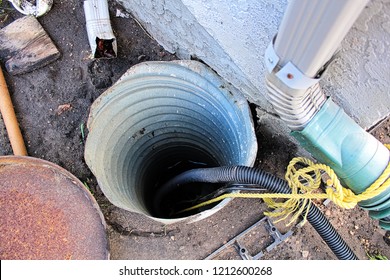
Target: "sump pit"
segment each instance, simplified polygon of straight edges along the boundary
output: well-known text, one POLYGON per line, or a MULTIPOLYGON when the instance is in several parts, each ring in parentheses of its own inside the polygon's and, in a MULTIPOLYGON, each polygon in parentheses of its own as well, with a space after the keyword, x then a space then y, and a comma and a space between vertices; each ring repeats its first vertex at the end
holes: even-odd
POLYGON ((146 190, 143 198, 146 206, 151 215, 155 217, 168 219, 185 217, 189 215, 198 213, 214 206, 213 204, 205 207, 201 209, 190 212, 185 212, 181 213, 181 211, 193 205, 194 201, 199 198, 216 191, 222 184, 193 183, 184 185, 180 188, 156 200, 155 194, 157 189, 170 179, 188 170, 199 168, 215 167, 219 165, 214 158, 206 153, 201 152, 197 149, 188 147, 175 147, 167 150, 163 153, 154 155, 156 160, 150 160, 151 164, 146 164, 145 177, 142 184, 146 190))
POLYGON ((196 61, 177 61, 173 62, 145 62, 132 67, 119 81, 97 99, 92 106, 88 122, 89 134, 86 141, 85 159, 98 181, 100 187, 106 196, 114 205, 130 211, 140 213, 165 223, 171 223, 185 218, 194 221, 212 214, 224 206, 229 200, 222 201, 209 210, 198 213, 188 213, 184 217, 172 215, 181 202, 213 191, 217 186, 188 186, 180 193, 170 195, 163 204, 168 205, 157 211, 153 205, 154 194, 159 186, 171 177, 189 169, 208 166, 237 165, 252 166, 256 157, 257 147, 249 106, 240 93, 229 91, 220 78, 206 66, 196 61))

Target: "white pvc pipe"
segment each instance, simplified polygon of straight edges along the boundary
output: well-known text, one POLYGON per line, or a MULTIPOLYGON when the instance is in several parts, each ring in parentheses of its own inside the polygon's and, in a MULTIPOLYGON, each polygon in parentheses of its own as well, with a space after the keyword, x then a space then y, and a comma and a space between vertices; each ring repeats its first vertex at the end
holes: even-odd
POLYGON ((309 77, 315 77, 324 64, 329 61, 369 0, 292 0, 289 4, 280 26, 278 34, 275 43, 275 51, 280 59, 279 64, 282 66, 291 61, 302 73, 309 77))

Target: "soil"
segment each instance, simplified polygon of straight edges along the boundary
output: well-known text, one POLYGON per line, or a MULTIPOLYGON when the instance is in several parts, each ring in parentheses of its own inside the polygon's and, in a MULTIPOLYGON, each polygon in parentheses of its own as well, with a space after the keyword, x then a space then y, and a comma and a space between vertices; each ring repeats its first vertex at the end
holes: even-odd
MULTIPOLYGON (((93 60, 87 38, 83 8, 83 1, 69 0, 71 1, 56 1, 51 11, 38 20, 62 53, 58 60, 42 68, 29 73, 16 76, 5 74, 20 125, 30 156, 47 160, 66 169, 87 184, 100 206, 107 223, 107 233, 110 243, 111 259, 203 259, 232 238, 264 217, 265 204, 261 200, 247 199, 235 199, 220 211, 208 218, 191 224, 175 224, 166 226, 137 214, 115 207, 105 198, 98 185, 95 178, 84 162, 84 141, 87 136, 86 123, 90 107, 94 100, 117 80, 131 66, 144 61, 165 61, 177 59, 174 54, 170 54, 154 41, 132 17, 126 18, 114 17, 119 6, 113 1, 109 1, 112 25, 118 41, 118 57, 114 59, 93 60)), ((318 204, 330 221, 360 259, 368 259, 368 255, 383 255, 390 259, 389 234, 379 227, 377 222, 368 217, 368 213, 361 209, 343 210, 338 208, 331 203, 327 206, 318 204)), ((292 228, 294 234, 265 254, 262 259, 337 259, 311 226, 307 223, 301 228, 292 228)), ((297 154, 297 148, 294 143, 270 131, 261 123, 256 123, 256 131, 259 145, 256 166, 278 176, 283 176, 288 162, 297 154)), ((248 234, 244 242, 250 254, 254 255, 271 241, 269 233, 261 227, 248 234)), ((390 143, 390 120, 386 120, 372 130, 372 134, 384 143, 390 143)), ((0 155, 11 155, 12 152, 2 120, 0 120, 0 155)), ((4 26, 22 16, 13 10, 0 27, 4 26)), ((282 234, 289 230, 281 222, 275 225, 282 234)), ((234 253, 226 254, 225 258, 237 258, 234 253)), ((10 5, 6 2, 2 5, 10 5)))

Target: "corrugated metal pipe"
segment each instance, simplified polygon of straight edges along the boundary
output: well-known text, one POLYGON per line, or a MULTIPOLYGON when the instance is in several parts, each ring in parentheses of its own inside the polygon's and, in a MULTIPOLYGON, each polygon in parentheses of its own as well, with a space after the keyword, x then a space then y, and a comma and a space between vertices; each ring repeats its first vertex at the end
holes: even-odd
POLYGON ((232 199, 228 199, 195 213, 174 218, 171 214, 178 203, 215 191, 218 186, 207 184, 192 186, 175 193, 168 197, 167 207, 158 211, 153 210, 153 199, 160 185, 168 179, 182 172, 193 168, 232 165, 240 165, 253 166, 257 151, 257 143, 249 106, 245 98, 237 91, 231 88, 213 71, 202 63, 195 61, 177 61, 173 62, 146 62, 135 65, 124 74, 119 81, 99 97, 92 105, 88 122, 89 133, 86 141, 85 154, 86 162, 96 177, 103 192, 110 201, 117 206, 130 211, 143 214, 148 217, 167 224, 180 221, 193 222, 205 218, 223 208, 232 199))
MULTIPOLYGON (((389 152, 386 147, 352 120, 344 111, 325 95, 319 84, 319 79, 334 55, 341 42, 368 2, 367 0, 344 0, 340 1, 328 0, 315 0, 313 1, 291 1, 288 6, 277 35, 266 51, 265 60, 267 71, 266 79, 269 100, 273 105, 275 110, 291 129, 293 135, 300 143, 308 151, 319 161, 328 165, 335 171, 345 186, 349 188, 356 194, 362 193, 379 178, 386 168, 389 162, 389 152)), ((371 218, 378 219, 381 227, 390 231, 390 188, 389 188, 373 198, 360 202, 360 206, 369 211, 371 218)))

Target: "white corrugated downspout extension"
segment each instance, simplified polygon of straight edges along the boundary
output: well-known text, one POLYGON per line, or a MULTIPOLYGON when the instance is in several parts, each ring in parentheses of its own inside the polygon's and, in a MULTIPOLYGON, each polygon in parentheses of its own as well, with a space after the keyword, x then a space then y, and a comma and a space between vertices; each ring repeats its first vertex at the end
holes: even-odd
POLYGON ((112 58, 117 56, 117 44, 115 36, 112 29, 110 19, 108 5, 107 0, 85 0, 84 3, 84 9, 89 43, 93 54, 94 58, 112 58))

